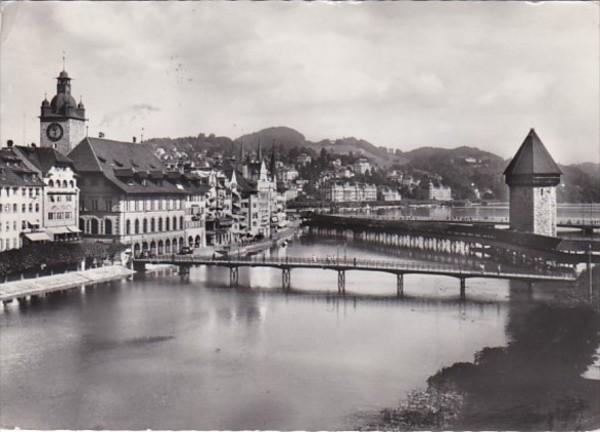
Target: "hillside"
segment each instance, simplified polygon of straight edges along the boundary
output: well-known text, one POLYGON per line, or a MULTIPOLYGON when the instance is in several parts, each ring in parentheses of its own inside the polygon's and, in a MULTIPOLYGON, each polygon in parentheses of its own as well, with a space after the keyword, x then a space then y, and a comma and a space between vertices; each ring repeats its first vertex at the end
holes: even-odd
MULTIPOLYGON (((399 169, 427 182, 432 179, 450 186, 456 199, 474 199, 473 188, 477 188, 484 198, 503 200, 508 198, 507 190, 502 173, 509 161, 492 153, 466 146, 450 149, 431 147, 423 147, 405 152, 398 151, 390 152, 367 141, 352 137, 333 139, 326 139, 316 142, 308 140, 303 134, 292 128, 279 126, 265 129, 233 139, 202 133, 194 137, 168 138, 156 138, 147 140, 143 145, 150 145, 154 153, 158 152, 163 160, 169 162, 184 160, 210 164, 211 158, 239 156, 242 141, 246 155, 256 152, 260 142, 265 157, 275 148, 279 159, 289 163, 295 162, 295 157, 302 152, 307 152, 315 159, 324 148, 329 154, 363 156, 379 167, 382 177, 388 169, 399 169)), ((558 199, 562 202, 600 202, 600 165, 592 162, 570 165, 562 165, 564 186, 558 187, 558 199)))
POLYGON ((273 145, 279 150, 287 153, 294 147, 313 150, 316 155, 324 148, 330 153, 343 154, 352 153, 370 158, 379 165, 385 167, 395 163, 401 163, 406 161, 399 156, 397 157, 393 154, 389 154, 385 149, 379 148, 367 141, 353 137, 349 137, 334 139, 326 139, 316 142, 311 141, 306 139, 304 135, 294 129, 286 127, 272 127, 249 134, 244 135, 236 139, 236 143, 243 142, 245 151, 250 150, 255 152, 260 141, 263 151, 271 149, 273 145))

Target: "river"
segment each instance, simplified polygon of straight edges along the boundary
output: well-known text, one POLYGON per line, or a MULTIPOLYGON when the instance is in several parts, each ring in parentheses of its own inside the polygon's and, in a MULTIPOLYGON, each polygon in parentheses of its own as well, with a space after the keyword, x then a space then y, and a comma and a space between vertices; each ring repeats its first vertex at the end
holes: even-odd
MULTIPOLYGON (((564 306, 546 306, 542 289, 528 297, 525 285, 498 280, 468 280, 466 302, 459 301, 459 282, 453 278, 415 275, 405 275, 405 299, 395 298, 395 276, 381 273, 347 272, 345 297, 337 295, 337 273, 330 271, 291 270, 292 291, 281 291, 281 271, 262 268, 240 270, 239 288, 229 288, 227 269, 201 267, 192 269, 189 281, 182 281, 174 272, 139 276, 133 281, 119 281, 54 295, 26 305, 12 304, 0 312, 0 426, 33 429, 355 429, 385 408, 396 407, 411 391, 427 389, 427 378, 452 365, 470 363, 487 347, 510 347, 516 338, 536 340, 536 347, 554 344, 555 336, 535 326, 547 324, 535 320, 538 305, 556 311, 554 324, 570 329, 570 343, 560 347, 565 357, 578 362, 576 371, 571 362, 553 361, 553 374, 557 369, 575 380, 593 360, 592 356, 597 346, 597 321, 576 322, 588 312, 585 306, 569 306, 575 313, 562 313, 564 306)), ((340 245, 325 239, 303 239, 270 253, 295 256, 330 255, 389 258, 383 251, 352 244, 340 245)), ((532 367, 544 362, 543 357, 532 356, 532 367)), ((561 381, 568 391, 570 378, 561 381)), ((600 381, 584 380, 595 385, 600 381)))

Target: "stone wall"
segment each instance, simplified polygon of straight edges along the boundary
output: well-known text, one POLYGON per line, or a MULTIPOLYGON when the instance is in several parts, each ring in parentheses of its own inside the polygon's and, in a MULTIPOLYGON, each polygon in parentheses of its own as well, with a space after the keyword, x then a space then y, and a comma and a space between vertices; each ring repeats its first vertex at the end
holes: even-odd
POLYGON ((552 236, 556 236, 556 215, 557 211, 556 198, 556 187, 544 187, 512 186, 510 190, 510 223, 511 229, 543 235, 552 236))

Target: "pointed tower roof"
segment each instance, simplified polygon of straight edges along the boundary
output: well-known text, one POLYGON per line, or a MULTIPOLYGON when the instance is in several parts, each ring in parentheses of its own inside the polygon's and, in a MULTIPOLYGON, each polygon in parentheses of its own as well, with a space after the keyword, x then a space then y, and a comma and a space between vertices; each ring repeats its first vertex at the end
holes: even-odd
POLYGON ((560 176, 562 172, 538 136, 532 127, 519 149, 507 167, 504 172, 504 176, 533 176, 537 175, 548 176, 560 176))

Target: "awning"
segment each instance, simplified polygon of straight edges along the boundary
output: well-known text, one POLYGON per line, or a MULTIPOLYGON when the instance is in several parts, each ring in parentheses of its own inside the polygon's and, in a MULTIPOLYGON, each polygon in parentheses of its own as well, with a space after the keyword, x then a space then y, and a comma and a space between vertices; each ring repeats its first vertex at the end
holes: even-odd
POLYGON ((35 232, 31 233, 23 233, 24 236, 31 241, 52 241, 52 240, 48 234, 44 232, 35 232))
POLYGON ((68 227, 64 226, 60 226, 62 227, 48 227, 47 230, 49 232, 53 234, 53 235, 62 234, 67 234, 71 233, 71 232, 68 227))
POLYGON ((72 233, 79 233, 82 231, 78 228, 74 227, 68 227, 68 230, 72 233))

